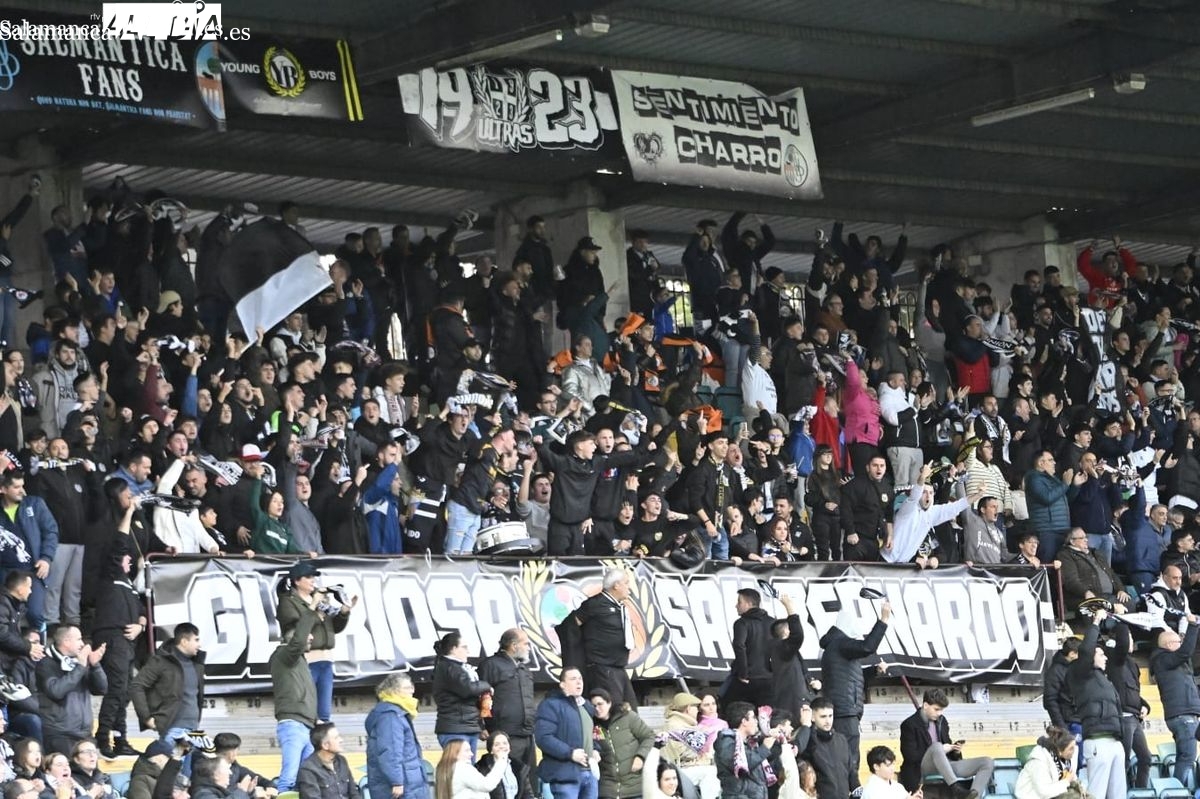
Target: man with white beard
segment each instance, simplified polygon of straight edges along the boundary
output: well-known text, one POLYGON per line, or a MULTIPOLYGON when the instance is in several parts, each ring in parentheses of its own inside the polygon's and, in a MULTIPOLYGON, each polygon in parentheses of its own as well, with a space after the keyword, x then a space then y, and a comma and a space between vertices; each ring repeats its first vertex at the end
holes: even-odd
POLYGON ((527 633, 515 627, 504 632, 500 639, 498 652, 480 662, 479 677, 493 687, 491 717, 483 719, 489 735, 502 732, 508 735, 511 746, 511 758, 525 764, 533 774, 536 766, 533 734, 537 703, 534 698, 533 677, 528 667, 530 643, 527 633))

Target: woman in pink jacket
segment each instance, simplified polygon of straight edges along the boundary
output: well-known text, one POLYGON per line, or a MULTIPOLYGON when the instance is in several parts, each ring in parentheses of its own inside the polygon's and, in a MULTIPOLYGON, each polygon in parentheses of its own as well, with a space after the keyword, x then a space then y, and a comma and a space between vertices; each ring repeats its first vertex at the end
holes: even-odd
POLYGON ((876 390, 867 385, 867 376, 850 357, 846 357, 846 379, 843 391, 843 406, 845 419, 844 437, 854 475, 862 476, 871 458, 880 453, 879 446, 882 433, 879 403, 876 390))

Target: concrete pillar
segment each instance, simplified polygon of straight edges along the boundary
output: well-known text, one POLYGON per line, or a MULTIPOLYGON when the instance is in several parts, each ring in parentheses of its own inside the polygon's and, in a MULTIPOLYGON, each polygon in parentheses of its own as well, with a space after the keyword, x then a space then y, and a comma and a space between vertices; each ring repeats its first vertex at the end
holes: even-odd
MULTIPOLYGON (((496 264, 499 269, 508 269, 525 235, 527 217, 537 215, 545 218, 548 243, 559 265, 565 266, 578 241, 588 235, 601 247, 599 262, 607 286, 616 283, 616 288, 610 295, 606 322, 610 327, 615 320, 627 313, 629 305, 625 258, 626 240, 624 214, 620 211, 603 211, 604 199, 600 190, 584 182, 576 182, 568 188, 565 198, 528 197, 503 204, 497 211, 495 219, 496 264)), ((551 353, 569 347, 568 333, 550 325, 552 332, 551 353)))
POLYGON ((35 173, 42 177, 41 193, 23 219, 14 229, 11 235, 10 246, 14 259, 13 285, 30 290, 44 290, 44 299, 17 313, 16 342, 7 342, 10 347, 25 349, 25 332, 30 322, 41 322, 45 306, 54 303, 52 266, 41 234, 51 226, 50 213, 57 205, 67 205, 71 210, 73 223, 84 222, 86 211, 81 173, 78 168, 62 166, 54 149, 40 143, 34 135, 20 140, 0 158, 0 215, 7 214, 27 192, 30 178, 35 173))
POLYGON ((1070 243, 1058 244, 1058 230, 1042 216, 1027 219, 1019 232, 986 232, 954 241, 952 245, 955 255, 968 257, 972 263, 971 274, 975 280, 988 283, 992 289, 992 295, 1002 301, 1010 296, 1012 286, 1022 282, 1025 271, 1032 269, 1042 270, 1049 265, 1055 265, 1061 270, 1063 285, 1078 285, 1075 264, 1075 247, 1070 243))

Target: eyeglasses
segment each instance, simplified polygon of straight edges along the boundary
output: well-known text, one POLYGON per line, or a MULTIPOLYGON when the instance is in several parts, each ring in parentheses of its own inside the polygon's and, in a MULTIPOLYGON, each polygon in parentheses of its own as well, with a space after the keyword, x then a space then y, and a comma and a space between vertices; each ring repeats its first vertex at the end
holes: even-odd
POLYGON ((98 749, 94 748, 82 748, 77 750, 77 754, 84 755, 99 755, 98 749))

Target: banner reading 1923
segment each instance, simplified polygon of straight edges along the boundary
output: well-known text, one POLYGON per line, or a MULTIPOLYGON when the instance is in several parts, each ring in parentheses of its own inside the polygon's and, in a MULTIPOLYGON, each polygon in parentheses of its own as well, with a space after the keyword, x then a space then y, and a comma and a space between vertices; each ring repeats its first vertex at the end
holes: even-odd
POLYGON ((823 195, 803 90, 798 88, 775 98, 742 83, 649 73, 614 70, 611 77, 620 115, 621 134, 634 179, 640 181, 747 191, 792 199, 819 199, 823 195))
POLYGON ((619 142, 610 132, 618 130, 617 120, 608 88, 600 84, 599 74, 561 74, 542 68, 478 65, 441 71, 430 68, 398 76, 399 89, 412 141, 425 141, 444 147, 504 153, 567 151, 570 155, 600 150, 608 145, 613 154, 619 154, 619 142))
MULTIPOLYGON (((635 679, 686 677, 720 682, 727 674, 734 654, 730 640, 737 591, 765 578, 794 601, 805 634, 801 652, 810 668, 819 668, 819 639, 833 624, 841 605, 847 602, 861 619, 874 624, 878 604, 858 596, 864 584, 886 592, 894 611, 880 654, 894 672, 938 681, 1040 684, 1047 651, 1055 649, 1055 623, 1046 573, 1025 567, 997 567, 989 571, 959 567, 919 572, 905 566, 814 564, 754 572, 720 564, 706 564, 688 573, 663 561, 501 561, 341 558, 321 558, 322 584, 339 586, 360 599, 335 647, 335 679, 341 684, 372 682, 389 670, 409 670, 418 681, 432 679, 434 642, 450 629, 461 631, 473 655, 492 653, 503 631, 520 626, 531 639, 536 680, 552 683, 561 664, 555 626, 587 596, 598 592, 605 569, 620 565, 634 572, 629 607, 635 634, 629 669, 635 679)), ((290 563, 283 561, 175 557, 151 561, 152 606, 156 638, 163 641, 180 621, 197 624, 207 656, 207 689, 221 694, 263 689, 269 683, 268 660, 280 637, 275 615, 276 590, 290 563)), ((782 618, 783 609, 775 600, 764 600, 766 611, 782 618)))

